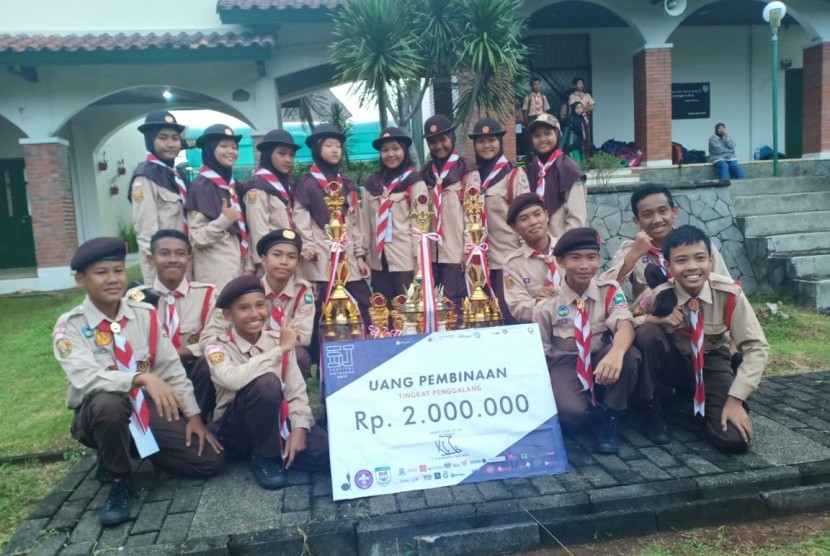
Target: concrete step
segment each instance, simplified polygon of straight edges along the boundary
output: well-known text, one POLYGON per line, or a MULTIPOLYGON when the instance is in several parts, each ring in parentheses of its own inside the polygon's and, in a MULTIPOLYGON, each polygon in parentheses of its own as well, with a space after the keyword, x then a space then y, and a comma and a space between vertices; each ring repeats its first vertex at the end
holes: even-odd
POLYGON ((807 192, 818 192, 830 190, 830 178, 823 176, 810 176, 808 177, 782 178, 762 178, 731 181, 730 192, 733 197, 762 195, 771 194, 807 192))
POLYGON ((773 256, 780 257, 790 255, 807 255, 826 252, 830 251, 830 233, 826 232, 808 232, 802 233, 783 234, 770 236, 760 239, 765 240, 767 253, 773 256))
POLYGON ((830 311, 830 278, 824 278, 813 280, 794 280, 793 285, 799 303, 809 307, 813 307, 824 312, 830 311))
POLYGON ((789 276, 795 279, 813 279, 830 277, 830 254, 818 254, 814 255, 795 256, 787 258, 787 271, 789 276))
MULTIPOLYGON (((635 176, 620 177, 612 176, 605 185, 631 185, 640 183, 640 178, 635 176)), ((589 175, 586 180, 586 185, 591 186, 600 185, 604 185, 596 178, 598 177, 589 175)))
POLYGON ((830 210, 830 190, 819 192, 795 193, 734 197, 734 207, 737 216, 775 215, 799 213, 814 211, 830 210))
POLYGON ((736 218, 746 237, 756 237, 801 232, 809 232, 830 231, 830 210, 818 211, 803 212, 797 216, 785 215, 768 215, 748 216, 736 218))

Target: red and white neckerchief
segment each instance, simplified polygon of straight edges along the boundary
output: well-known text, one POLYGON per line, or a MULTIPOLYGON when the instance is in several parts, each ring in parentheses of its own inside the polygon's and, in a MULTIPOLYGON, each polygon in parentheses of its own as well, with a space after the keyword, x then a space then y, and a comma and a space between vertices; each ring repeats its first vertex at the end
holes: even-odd
POLYGON ((276 175, 270 171, 264 168, 259 168, 254 174, 255 176, 259 176, 266 180, 272 187, 280 198, 284 201, 290 226, 293 228, 293 219, 292 206, 293 196, 288 191, 276 175))
MULTIPOLYGON (((182 207, 186 206, 188 191, 187 193, 187 188, 183 180, 175 169, 166 164, 153 153, 147 153, 146 161, 150 163, 156 164, 162 167, 173 176, 182 203, 182 207)), ((188 234, 186 213, 185 212, 184 223, 184 232, 186 236, 188 234)))
MULTIPOLYGON (((309 172, 323 190, 326 195, 331 195, 336 191, 342 192, 344 181, 339 171, 334 181, 329 181, 319 168, 315 162, 311 167, 309 172)), ((348 200, 350 209, 356 211, 358 208, 357 191, 352 191, 349 195, 348 200)), ((345 216, 342 212, 339 216, 339 220, 342 225, 345 221, 345 216)))
POLYGON ((236 183, 232 176, 230 184, 221 176, 207 166, 202 165, 199 175, 208 179, 222 189, 228 191, 230 198, 230 203, 239 213, 239 219, 237 223, 240 231, 240 245, 241 255, 243 259, 247 259, 249 246, 247 229, 244 216, 236 187, 236 183))
MULTIPOLYGON (((136 387, 129 390, 129 395, 133 409, 130 419, 130 426, 131 432, 137 443, 141 441, 142 445, 150 448, 149 452, 141 453, 142 457, 157 452, 159 448, 149 427, 150 419, 150 413, 142 389, 136 387)), ((102 320, 96 328, 99 333, 112 336, 116 363, 115 367, 117 371, 132 375, 136 374, 138 367, 130 344, 122 332, 128 321, 125 317, 116 322, 102 320)))
POLYGON ((481 185, 481 190, 480 201, 482 205, 482 225, 487 232, 487 213, 485 199, 486 195, 485 194, 487 190, 491 185, 493 180, 498 174, 508 163, 507 159, 503 154, 496 162, 492 170, 481 185))
POLYGON ((285 313, 285 309, 281 304, 288 300, 289 296, 283 292, 278 295, 273 291, 266 296, 271 301, 271 308, 269 320, 269 329, 275 331, 280 331, 283 323, 285 313))
POLYGON ((591 399, 592 405, 596 405, 594 393, 594 384, 593 369, 591 359, 591 329, 589 317, 586 307, 587 303, 584 297, 580 297, 576 301, 577 310, 575 314, 574 323, 574 331, 576 344, 578 352, 577 365, 577 372, 578 378, 583 387, 583 391, 589 390, 591 394, 591 399))
POLYGON ((530 256, 535 259, 541 260, 546 264, 547 268, 545 284, 547 286, 552 286, 558 289, 561 283, 561 275, 555 263, 555 258, 553 254, 553 246, 551 245, 545 254, 538 251, 533 251, 530 256))
POLYGON ((165 323, 164 324, 166 336, 170 339, 175 348, 181 348, 180 320, 177 312, 176 299, 184 297, 183 293, 177 290, 167 293, 166 300, 165 323))
POLYGON ((691 341, 691 356, 695 378, 694 407, 694 413, 705 417, 705 390, 703 377, 704 357, 704 323, 703 310, 699 301, 697 298, 691 298, 687 304, 689 314, 691 341))
POLYGON ((433 198, 433 210, 435 217, 435 232, 439 237, 438 243, 441 244, 443 240, 442 207, 443 181, 460 158, 457 152, 454 149, 440 172, 434 162, 431 165, 431 170, 435 178, 436 182, 432 192, 433 198))
MULTIPOLYGON (((290 415, 288 403, 284 395, 285 385, 285 381, 290 354, 284 351, 281 355, 281 371, 280 378, 282 394, 278 417, 278 424, 280 432, 280 450, 284 461, 286 457, 285 446, 291 430, 289 416, 290 415)), ((247 353, 252 357, 259 355, 263 352, 253 344, 247 353)), ((232 327, 228 332, 228 336, 231 343, 236 344, 232 327)))
POLYGON ((381 197, 376 222, 376 244, 378 256, 382 255, 386 242, 392 240, 391 212, 392 202, 390 198, 391 193, 414 171, 410 166, 405 172, 394 179, 384 188, 381 197))
POLYGON ((545 181, 545 177, 548 171, 556 160, 564 155, 562 149, 558 149, 550 155, 549 160, 543 164, 537 157, 536 163, 538 167, 538 175, 536 187, 536 193, 540 198, 544 199, 546 186, 545 181))
POLYGON ((424 333, 438 332, 437 322, 438 308, 438 301, 436 297, 432 268, 431 251, 429 245, 430 241, 440 241, 440 236, 434 232, 430 232, 424 233, 417 229, 412 229, 412 234, 418 238, 420 249, 420 258, 419 262, 422 279, 421 289, 421 293, 424 310, 424 333))
POLYGON ((532 93, 532 97, 534 102, 535 114, 537 116, 542 114, 542 97, 541 93, 532 93))
POLYGON ((648 253, 654 257, 657 261, 660 269, 666 278, 672 278, 672 274, 668 270, 665 258, 664 258, 662 250, 656 247, 652 247, 648 249, 648 253))

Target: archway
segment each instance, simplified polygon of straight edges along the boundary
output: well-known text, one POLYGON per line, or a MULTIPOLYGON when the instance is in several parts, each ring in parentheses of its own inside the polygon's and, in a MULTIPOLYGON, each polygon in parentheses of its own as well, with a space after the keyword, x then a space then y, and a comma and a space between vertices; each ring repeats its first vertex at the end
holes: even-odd
POLYGON ((0 237, 13 239, 0 242, 0 276, 7 278, 29 273, 21 269, 31 269, 36 266, 34 242, 25 173, 25 165, 20 140, 26 137, 25 133, 5 117, 0 116, 0 237))

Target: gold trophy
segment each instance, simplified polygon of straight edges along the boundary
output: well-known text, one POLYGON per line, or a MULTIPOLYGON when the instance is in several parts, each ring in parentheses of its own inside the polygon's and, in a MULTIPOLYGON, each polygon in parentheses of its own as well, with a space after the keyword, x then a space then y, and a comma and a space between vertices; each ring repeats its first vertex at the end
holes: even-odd
POLYGON ((486 239, 486 231, 482 223, 483 203, 482 196, 477 188, 471 187, 465 196, 464 209, 469 225, 467 232, 470 252, 465 265, 465 272, 467 281, 470 286, 471 294, 462 301, 463 312, 463 328, 477 328, 497 325, 502 321, 497 298, 490 298, 487 292, 488 271, 486 246, 482 249, 486 239))
POLYGON ((329 222, 323 229, 332 246, 328 265, 331 293, 322 309, 324 315, 321 333, 325 341, 344 340, 363 337, 361 318, 357 305, 345 289, 350 273, 349 263, 343 245, 347 240, 348 227, 343 214, 344 198, 341 184, 334 181, 328 183, 328 194, 324 199, 330 218, 329 222))

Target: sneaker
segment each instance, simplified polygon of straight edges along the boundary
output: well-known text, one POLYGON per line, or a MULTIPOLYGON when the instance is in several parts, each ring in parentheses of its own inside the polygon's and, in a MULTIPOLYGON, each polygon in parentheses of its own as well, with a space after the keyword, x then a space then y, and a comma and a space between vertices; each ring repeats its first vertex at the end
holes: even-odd
POLYGON ((602 454, 616 454, 619 450, 618 417, 617 412, 607 411, 603 418, 602 422, 596 434, 594 446, 595 452, 602 454))
POLYGON ((251 461, 251 465, 255 480, 263 489, 274 490, 283 488, 287 482, 287 477, 280 458, 267 458, 254 456, 251 461))
POLYGON ((663 418, 662 411, 659 401, 655 400, 648 400, 646 403, 645 420, 646 436, 654 443, 660 445, 671 443, 671 438, 667 431, 667 427, 663 418))
POLYGON ((132 494, 132 489, 129 479, 123 477, 119 478, 114 478, 110 492, 104 505, 101 510, 100 517, 101 524, 105 526, 116 525, 129 520, 130 514, 132 494))

